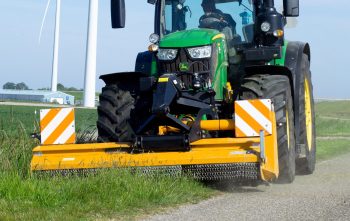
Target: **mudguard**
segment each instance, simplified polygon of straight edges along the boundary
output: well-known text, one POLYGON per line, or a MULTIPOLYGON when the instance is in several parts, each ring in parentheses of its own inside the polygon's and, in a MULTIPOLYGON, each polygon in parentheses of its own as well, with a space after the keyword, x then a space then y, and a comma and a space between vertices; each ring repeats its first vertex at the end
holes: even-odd
MULTIPOLYGON (((292 41, 288 43, 286 50, 284 66, 274 65, 268 65, 250 66, 245 68, 246 74, 249 75, 261 74, 280 75, 287 75, 289 78, 292 86, 293 105, 295 116, 294 118, 296 134, 300 134, 299 115, 299 100, 300 84, 296 83, 300 81, 302 56, 303 54, 307 54, 310 62, 311 57, 309 44, 307 43, 295 41, 295 42, 292 41)), ((298 135, 296 137, 296 143, 300 143, 298 135)))
MULTIPOLYGON (((297 41, 293 42, 288 42, 287 51, 286 49, 285 65, 290 71, 292 75, 293 83, 293 101, 294 113, 295 117, 294 117, 296 134, 300 134, 299 115, 299 100, 300 86, 301 85, 296 82, 300 82, 301 70, 302 55, 305 54, 308 56, 310 62, 311 58, 310 47, 308 43, 300 42, 297 41)), ((299 138, 300 140, 299 136, 296 136, 296 143, 298 144, 300 143, 299 138)))
POLYGON ((119 73, 114 73, 103 75, 102 75, 98 78, 102 80, 106 83, 104 84, 110 84, 122 81, 129 82, 135 80, 139 81, 138 80, 143 77, 147 77, 148 75, 144 73, 138 72, 117 72, 119 73))
POLYGON ((136 60, 135 67, 135 72, 140 72, 148 75, 149 76, 153 76, 156 74, 157 68, 155 57, 155 56, 153 52, 145 51, 146 52, 142 52, 138 53, 136 60))

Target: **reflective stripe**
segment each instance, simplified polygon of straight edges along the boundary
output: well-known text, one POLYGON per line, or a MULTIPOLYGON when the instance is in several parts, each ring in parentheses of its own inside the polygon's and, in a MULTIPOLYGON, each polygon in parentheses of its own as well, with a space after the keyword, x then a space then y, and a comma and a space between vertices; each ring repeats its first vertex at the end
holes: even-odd
POLYGON ((244 100, 235 102, 235 117, 236 137, 259 136, 260 131, 263 130, 267 134, 272 134, 272 105, 271 100, 267 99, 262 99, 260 100, 244 100))
POLYGON ((260 100, 249 100, 249 103, 257 108, 261 114, 263 114, 266 118, 270 118, 269 117, 271 113, 271 103, 267 104, 267 102, 263 102, 260 100), (268 105, 270 106, 267 106, 268 105))
POLYGON ((75 139, 76 137, 75 133, 74 108, 58 108, 56 109, 51 109, 41 110, 40 113, 41 143, 46 145, 53 144, 70 144, 75 143, 75 139))
POLYGON ((60 110, 61 109, 44 109, 46 110, 41 110, 40 113, 40 121, 41 131, 43 131, 53 119, 57 114, 60 110))
POLYGON ((261 128, 268 132, 270 135, 272 132, 272 124, 268 117, 269 113, 267 116, 264 116, 261 111, 255 104, 259 102, 252 103, 248 101, 242 101, 244 102, 239 102, 238 105, 242 107, 242 109, 246 111, 250 116, 252 116, 255 121, 258 125, 254 125, 254 129, 258 129, 258 134, 261 129, 261 128))
MULTIPOLYGON (((55 111, 56 115, 49 121, 46 127, 42 130, 41 131, 41 137, 42 143, 47 140, 49 136, 53 133, 62 120, 66 118, 70 111, 71 110, 65 109, 55 109, 55 111)), ((42 126, 42 123, 41 124, 42 126)))
POLYGON ((249 126, 246 122, 239 117, 239 115, 236 115, 235 122, 236 120, 236 125, 239 125, 239 127, 237 127, 237 132, 239 132, 244 136, 246 137, 255 136, 256 132, 256 131, 249 126))
POLYGON ((75 135, 74 120, 74 115, 73 117, 73 121, 68 125, 67 129, 63 131, 55 141, 54 144, 57 144, 61 142, 66 143, 67 143, 67 141, 73 136, 71 135, 75 135))
MULTIPOLYGON (((250 136, 253 136, 259 132, 259 128, 261 128, 261 127, 257 121, 255 120, 253 116, 249 114, 246 110, 239 105, 238 106, 237 104, 235 109, 237 113, 236 117, 241 118, 243 122, 251 127, 254 132, 253 134, 250 134, 250 136)), ((237 124, 240 125, 241 130, 243 126, 244 125, 237 124)))

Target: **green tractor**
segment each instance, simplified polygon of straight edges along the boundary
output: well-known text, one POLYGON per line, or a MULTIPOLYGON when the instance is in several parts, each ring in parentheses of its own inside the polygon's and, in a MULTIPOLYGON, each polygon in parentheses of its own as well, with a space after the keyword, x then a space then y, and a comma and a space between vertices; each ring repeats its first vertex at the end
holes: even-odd
MULTIPOLYGON (((98 123, 99 142, 124 142, 131 143, 133 153, 172 153, 191 152, 194 142, 211 138, 210 142, 224 138, 238 139, 234 129, 229 126, 223 129, 216 125, 203 126, 203 122, 229 123, 219 120, 228 119, 234 121, 236 109, 234 103, 240 100, 271 99, 276 117, 276 139, 278 150, 279 182, 292 183, 296 173, 311 174, 315 168, 315 119, 310 67, 310 48, 308 43, 285 40, 284 29, 288 17, 295 17, 299 15, 299 0, 283 0, 283 14, 279 13, 274 6, 274 0, 147 0, 155 6, 154 33, 150 37, 149 51, 138 53, 134 72, 108 74, 100 77, 106 84, 100 96, 100 104, 98 108, 98 123)), ((120 28, 124 22, 124 3, 120 0, 112 0, 112 28, 120 28)), ((201 176, 214 176, 218 179, 231 178, 225 176, 232 168, 223 163, 221 167, 203 162, 204 166, 215 167, 219 173, 202 173, 201 176)), ((241 164, 240 170, 248 171, 251 165, 241 164)), ((247 123, 254 125, 254 119, 247 123)))

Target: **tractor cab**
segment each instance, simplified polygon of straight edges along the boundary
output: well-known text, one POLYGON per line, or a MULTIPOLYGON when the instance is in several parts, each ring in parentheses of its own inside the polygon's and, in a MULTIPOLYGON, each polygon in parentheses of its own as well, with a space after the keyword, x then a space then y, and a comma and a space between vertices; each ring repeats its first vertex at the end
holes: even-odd
POLYGON ((199 81, 202 81, 202 85, 196 84, 201 88, 207 88, 212 86, 216 94, 215 100, 224 100, 227 87, 227 80, 232 85, 238 85, 237 76, 241 75, 239 72, 243 60, 242 53, 242 48, 252 48, 254 37, 254 27, 256 16, 256 10, 258 5, 249 0, 160 0, 155 2, 155 33, 158 37, 152 39, 160 39, 152 42, 157 45, 155 50, 158 70, 158 74, 175 73, 190 73, 189 75, 181 74, 180 78, 184 84, 186 89, 195 89, 195 86, 196 80, 192 77, 198 75, 199 81))
POLYGON ((159 19, 159 33, 161 37, 163 37, 176 32, 183 31, 189 31, 195 29, 212 29, 217 30, 225 35, 226 40, 230 43, 234 43, 238 44, 249 43, 253 40, 254 9, 252 1, 248 0, 221 0, 217 1, 205 0, 167 0, 159 2, 160 6, 160 13, 155 16, 159 19))

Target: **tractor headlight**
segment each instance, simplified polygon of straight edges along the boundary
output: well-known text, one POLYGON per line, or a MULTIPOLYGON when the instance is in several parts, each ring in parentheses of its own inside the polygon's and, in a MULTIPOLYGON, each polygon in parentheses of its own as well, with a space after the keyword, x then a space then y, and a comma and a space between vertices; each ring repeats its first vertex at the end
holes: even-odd
POLYGON ((270 31, 271 27, 271 24, 268 22, 263 22, 261 25, 261 29, 263 32, 267 32, 270 31))
POLYGON ((154 44, 158 43, 160 38, 158 34, 153 33, 153 34, 150 35, 149 40, 152 44, 154 44))
POLYGON ((212 47, 210 46, 205 46, 201 47, 191 48, 187 49, 189 53, 190 56, 194 59, 207 58, 211 57, 212 49, 212 47))
POLYGON ((172 49, 160 48, 158 51, 158 52, 157 56, 159 60, 165 60, 167 61, 175 59, 177 55, 178 50, 176 49, 172 49))

